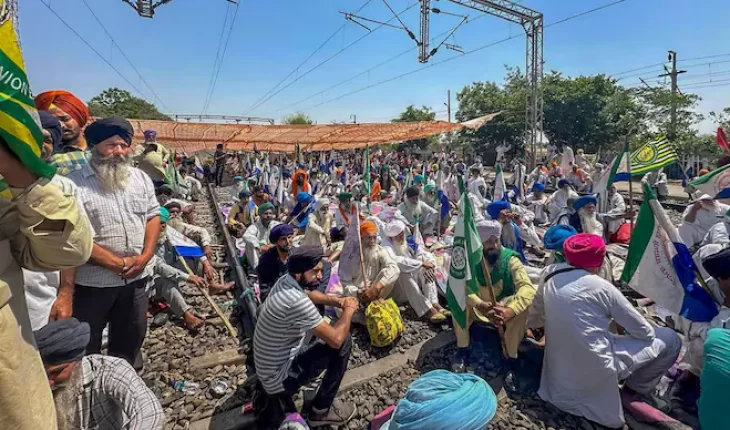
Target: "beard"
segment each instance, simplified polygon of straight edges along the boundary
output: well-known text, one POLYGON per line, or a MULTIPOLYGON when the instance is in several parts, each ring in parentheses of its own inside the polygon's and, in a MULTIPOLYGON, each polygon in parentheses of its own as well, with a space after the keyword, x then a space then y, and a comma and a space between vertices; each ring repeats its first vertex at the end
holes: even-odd
POLYGON ((178 215, 179 216, 170 217, 167 222, 168 225, 176 229, 178 229, 183 223, 184 222, 180 216, 178 215))
POLYGON ((80 420, 78 414, 76 403, 83 390, 83 375, 81 362, 78 362, 76 367, 71 376, 66 382, 59 386, 52 388, 52 393, 55 405, 57 417, 58 430, 70 430, 80 428, 80 420))
POLYGON ((501 250, 497 248, 498 249, 490 249, 483 253, 488 263, 491 267, 494 267, 497 263, 499 259, 501 252, 501 250))
POLYGON ((105 192, 110 193, 114 193, 118 191, 124 191, 127 187, 132 165, 132 155, 121 156, 117 155, 105 156, 100 155, 96 150, 92 150, 91 157, 88 163, 94 171, 105 192))
POLYGON ((304 274, 302 274, 300 279, 296 280, 300 287, 307 290, 312 290, 317 289, 320 283, 320 281, 315 278, 311 281, 307 282, 305 279, 304 274))
POLYGON ((581 209, 579 212, 579 216, 581 221, 581 225, 584 233, 594 234, 596 235, 603 236, 603 232, 604 228, 601 222, 597 220, 595 214, 590 214, 581 209))
POLYGON ((396 256, 406 256, 408 252, 408 246, 405 240, 404 241, 399 243, 394 241, 392 241, 392 248, 396 256))
POLYGON ((368 261, 376 255, 376 245, 367 245, 363 244, 362 247, 363 255, 363 259, 366 263, 368 261))
POLYGON ((414 218, 420 218, 421 214, 420 201, 414 204, 409 201, 405 202, 407 208, 411 213, 414 218))

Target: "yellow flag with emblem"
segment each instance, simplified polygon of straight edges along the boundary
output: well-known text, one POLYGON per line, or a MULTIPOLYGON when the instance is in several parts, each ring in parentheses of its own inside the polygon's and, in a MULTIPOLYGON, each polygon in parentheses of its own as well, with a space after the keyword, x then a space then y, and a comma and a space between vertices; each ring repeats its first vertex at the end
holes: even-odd
MULTIPOLYGON (((0 136, 6 142, 8 147, 28 169, 39 176, 51 178, 54 174, 56 169, 42 160, 41 155, 43 136, 41 131, 40 120, 34 103, 27 76, 17 33, 17 0, 0 0, 0 136)), ((3 179, 0 189, 3 195, 7 196, 7 185, 3 179)))

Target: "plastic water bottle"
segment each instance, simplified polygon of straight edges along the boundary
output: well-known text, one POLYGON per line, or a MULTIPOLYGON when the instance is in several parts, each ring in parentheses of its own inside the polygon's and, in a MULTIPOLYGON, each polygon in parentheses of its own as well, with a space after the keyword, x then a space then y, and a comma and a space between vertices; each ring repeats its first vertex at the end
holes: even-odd
POLYGON ((196 392, 199 387, 198 383, 186 381, 182 379, 172 379, 170 383, 174 390, 180 392, 187 394, 191 394, 196 392))

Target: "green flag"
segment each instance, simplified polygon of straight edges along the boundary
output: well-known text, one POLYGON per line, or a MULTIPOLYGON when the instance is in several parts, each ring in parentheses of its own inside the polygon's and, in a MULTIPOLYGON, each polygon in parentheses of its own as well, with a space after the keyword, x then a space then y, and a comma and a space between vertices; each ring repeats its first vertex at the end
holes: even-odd
POLYGON ((447 300, 455 320, 462 328, 466 328, 467 318, 467 310, 466 297, 471 294, 479 294, 479 285, 476 275, 481 268, 483 246, 474 221, 472 208, 461 177, 459 177, 459 186, 461 194, 461 198, 459 203, 461 214, 458 219, 454 233, 454 240, 447 289, 447 300))

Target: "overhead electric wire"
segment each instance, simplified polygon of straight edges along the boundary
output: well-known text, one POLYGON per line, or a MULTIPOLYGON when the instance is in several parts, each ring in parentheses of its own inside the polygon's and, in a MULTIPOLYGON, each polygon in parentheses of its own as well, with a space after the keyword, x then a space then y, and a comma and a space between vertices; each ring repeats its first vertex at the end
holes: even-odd
MULTIPOLYGON (((260 102, 279 87, 284 82, 295 73, 309 60, 321 50, 325 46, 338 34, 343 30, 344 30, 348 23, 345 22, 311 53, 282 79, 249 107, 246 112, 250 112, 260 102)), ((367 0, 355 13, 359 12, 367 6, 373 0, 367 0)))
MULTIPOLYGON (((270 95, 264 100, 254 107, 245 112, 244 115, 248 115, 252 111, 257 109, 269 100, 307 75, 327 63, 334 58, 384 26, 383 23, 371 31, 365 34, 348 45, 344 47, 329 57, 308 70, 304 74, 300 75, 295 79, 289 82, 289 83, 270 95)), ((399 15, 404 13, 419 4, 419 2, 415 2, 402 11, 397 14, 399 15)), ((392 18, 385 23, 387 23, 393 20, 395 18, 392 18)))
POLYGON ((226 8, 223 22, 221 28, 219 39, 213 66, 207 87, 206 91, 206 95, 201 113, 204 114, 207 109, 208 105, 208 101, 210 97, 210 91, 214 78, 215 72, 217 68, 220 57, 220 53, 223 45, 223 41, 225 34, 226 26, 230 12, 231 4, 229 3, 226 8))
POLYGON ((223 64, 232 32, 235 24, 239 9, 239 3, 235 3, 235 8, 232 20, 231 21, 226 39, 220 59, 217 69, 214 69, 214 76, 210 90, 210 95, 205 106, 203 113, 207 113, 208 108, 212 100, 219 74, 223 64))
POLYGON ((144 93, 118 70, 112 63, 108 60, 97 50, 79 33, 54 10, 50 5, 45 3, 43 0, 38 0, 50 11, 91 50, 126 82, 140 95, 144 97, 144 93))
POLYGON ((154 96, 156 101, 159 101, 162 106, 169 112, 171 110, 157 94, 154 89, 146 80, 132 62, 121 47, 116 41, 96 14, 90 6, 86 0, 81 0, 97 22, 101 26, 103 30, 106 34, 111 40, 113 44, 121 54, 138 76, 142 82, 146 85, 154 96))
MULTIPOLYGON (((305 110, 315 108, 341 99, 366 90, 401 78, 444 63, 472 54, 519 37, 524 37, 524 34, 518 34, 493 42, 465 52, 464 54, 451 57, 427 65, 375 83, 361 88, 309 107, 305 110)), ((552 27, 578 18, 616 5, 624 2, 628 0, 615 0, 615 1, 572 15, 544 26, 544 28, 552 27)))

